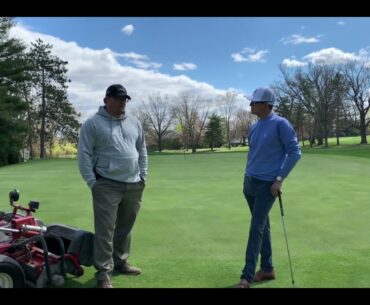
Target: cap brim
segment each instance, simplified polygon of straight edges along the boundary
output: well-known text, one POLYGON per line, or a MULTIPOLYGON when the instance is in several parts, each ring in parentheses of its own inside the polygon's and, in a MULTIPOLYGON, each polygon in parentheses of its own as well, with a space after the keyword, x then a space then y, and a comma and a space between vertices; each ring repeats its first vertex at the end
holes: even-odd
POLYGON ((115 94, 117 95, 113 95, 113 97, 124 97, 131 100, 131 97, 129 95, 125 94, 115 94))

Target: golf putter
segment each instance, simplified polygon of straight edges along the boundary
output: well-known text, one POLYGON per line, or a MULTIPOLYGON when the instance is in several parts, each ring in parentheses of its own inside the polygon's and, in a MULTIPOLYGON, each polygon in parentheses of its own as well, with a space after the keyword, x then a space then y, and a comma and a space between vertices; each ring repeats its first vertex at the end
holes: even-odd
POLYGON ((295 288, 295 284, 294 279, 292 267, 290 253, 288 245, 288 243, 286 231, 284 219, 284 214, 282 202, 281 196, 281 192, 279 191, 278 190, 278 195, 279 203, 281 214, 283 226, 284 233, 286 244, 288 256, 290 269, 291 274, 292 284, 293 288, 295 288))

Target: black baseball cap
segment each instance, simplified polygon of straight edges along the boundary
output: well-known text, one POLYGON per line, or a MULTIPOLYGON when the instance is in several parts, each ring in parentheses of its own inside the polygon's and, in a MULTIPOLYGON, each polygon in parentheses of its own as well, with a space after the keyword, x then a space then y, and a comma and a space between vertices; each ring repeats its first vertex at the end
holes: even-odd
POLYGON ((132 98, 128 95, 126 90, 122 85, 118 84, 114 84, 110 86, 109 86, 106 91, 106 96, 113 97, 125 97, 129 99, 131 99, 132 98))

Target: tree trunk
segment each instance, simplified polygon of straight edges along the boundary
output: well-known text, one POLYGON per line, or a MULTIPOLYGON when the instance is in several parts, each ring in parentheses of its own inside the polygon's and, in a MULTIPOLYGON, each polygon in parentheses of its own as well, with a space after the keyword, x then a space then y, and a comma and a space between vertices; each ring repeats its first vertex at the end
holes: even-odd
POLYGON ((360 126, 361 142, 360 144, 369 144, 367 143, 366 126, 366 118, 365 113, 360 113, 360 126))
POLYGON ((305 146, 304 134, 302 124, 300 129, 301 131, 301 140, 304 148, 305 146))
POLYGON ((32 123, 31 118, 30 111, 28 111, 28 116, 29 134, 28 139, 29 155, 29 159, 32 160, 34 159, 33 142, 33 136, 32 123))
POLYGON ((42 114, 42 119, 40 135, 40 157, 41 159, 45 158, 46 154, 45 149, 45 128, 46 110, 45 89, 44 82, 44 72, 43 70, 42 79, 43 77, 42 98, 42 111, 41 116, 42 114))
POLYGON ((49 146, 49 157, 52 157, 52 141, 50 141, 49 146))
POLYGON ((231 147, 230 132, 230 131, 229 127, 228 129, 227 127, 227 134, 228 148, 230 151, 231 147))
POLYGON ((32 138, 31 133, 28 138, 28 142, 29 154, 29 159, 32 160, 34 159, 34 155, 32 142, 32 138))
POLYGON ((161 152, 162 152, 162 138, 159 134, 158 139, 158 151, 161 152))
POLYGON ((32 124, 31 113, 32 103, 28 101, 28 96, 26 90, 24 86, 24 92, 25 100, 28 106, 27 112, 27 116, 28 128, 29 128, 28 133, 27 145, 29 150, 29 154, 28 158, 32 160, 33 160, 34 156, 33 147, 32 145, 33 141, 33 131, 32 124))

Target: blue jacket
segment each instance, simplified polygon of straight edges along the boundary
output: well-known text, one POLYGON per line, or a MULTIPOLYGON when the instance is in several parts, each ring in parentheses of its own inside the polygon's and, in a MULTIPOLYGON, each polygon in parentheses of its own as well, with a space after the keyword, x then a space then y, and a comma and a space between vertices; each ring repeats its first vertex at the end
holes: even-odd
POLYGON ((246 169, 246 175, 254 177, 261 180, 270 181, 274 181, 278 175, 285 179, 301 157, 301 151, 297 141, 297 137, 293 128, 288 120, 271 112, 267 117, 259 120, 251 128, 248 136, 249 148, 248 159, 246 169))

